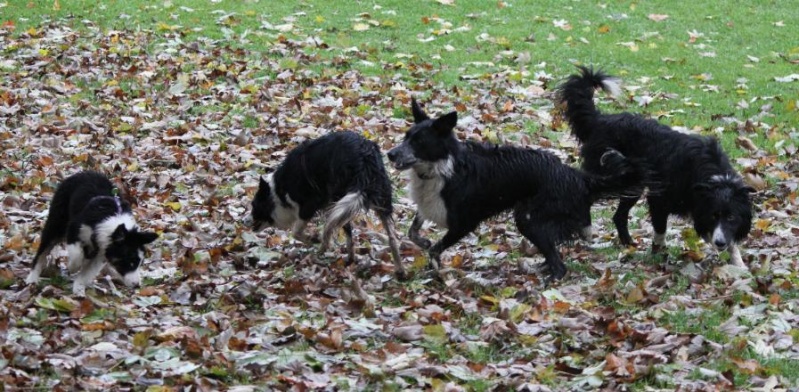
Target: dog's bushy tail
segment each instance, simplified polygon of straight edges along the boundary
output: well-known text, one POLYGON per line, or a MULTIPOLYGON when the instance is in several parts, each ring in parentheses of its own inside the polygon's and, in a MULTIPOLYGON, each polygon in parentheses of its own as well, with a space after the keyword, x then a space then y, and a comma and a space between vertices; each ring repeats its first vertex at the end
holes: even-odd
POLYGON ((621 92, 619 79, 608 75, 600 70, 582 66, 578 66, 580 72, 571 76, 558 87, 557 97, 558 101, 566 106, 564 114, 571 127, 573 134, 583 143, 589 138, 592 127, 591 122, 599 113, 593 101, 594 90, 600 88, 614 96, 619 96, 621 92))
POLYGON ((646 186, 650 186, 648 178, 646 166, 639 162, 635 162, 621 154, 618 150, 608 149, 600 159, 603 174, 587 174, 589 177, 589 188, 594 200, 602 198, 625 196, 636 196, 641 194, 646 186))

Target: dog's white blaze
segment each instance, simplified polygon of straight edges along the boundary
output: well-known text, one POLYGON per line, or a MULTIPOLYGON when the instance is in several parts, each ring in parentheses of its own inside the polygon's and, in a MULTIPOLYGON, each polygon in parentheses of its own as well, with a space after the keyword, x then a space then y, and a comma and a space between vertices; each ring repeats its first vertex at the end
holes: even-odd
POLYGON ((622 93, 621 87, 621 83, 620 79, 616 78, 609 78, 602 81, 602 88, 612 96, 616 98, 620 97, 622 93))
POLYGON ((274 182, 273 173, 269 173, 266 178, 266 180, 270 188, 270 192, 275 208, 272 214, 272 219, 274 222, 274 226, 280 229, 289 229, 299 218, 299 206, 286 194, 286 198, 289 207, 284 206, 277 194, 274 182))
MULTIPOLYGON (((98 256, 105 256, 105 251, 111 243, 111 237, 116 229, 122 224, 129 231, 130 231, 138 227, 133 217, 130 213, 124 213, 112 216, 101 222, 96 227, 96 238, 98 246, 98 256)), ((81 235, 84 233, 81 227, 81 235)))
POLYGON ((84 260, 84 255, 83 248, 80 243, 67 244, 68 264, 67 268, 70 273, 74 273, 78 272, 81 268, 83 264, 84 260))
POLYGON ((731 241, 728 241, 722 229, 721 224, 719 224, 714 231, 712 237, 712 242, 715 247, 717 241, 722 241, 725 245, 725 247, 729 245, 726 245, 731 243, 731 241))
POLYGON ((666 242, 666 234, 664 233, 655 233, 654 236, 653 241, 653 245, 658 246, 665 246, 666 242))
POLYGON ((79 230, 79 234, 78 236, 81 242, 86 243, 91 243, 92 229, 90 226, 84 224, 80 226, 79 230))
POLYGON ((410 181, 409 192, 412 199, 418 207, 418 212, 422 219, 434 222, 437 225, 442 228, 447 228, 447 212, 445 203, 441 196, 441 192, 448 178, 453 174, 454 168, 454 163, 451 156, 446 160, 441 160, 434 162, 425 162, 414 165, 410 181), (420 173, 425 179, 421 178, 420 173))

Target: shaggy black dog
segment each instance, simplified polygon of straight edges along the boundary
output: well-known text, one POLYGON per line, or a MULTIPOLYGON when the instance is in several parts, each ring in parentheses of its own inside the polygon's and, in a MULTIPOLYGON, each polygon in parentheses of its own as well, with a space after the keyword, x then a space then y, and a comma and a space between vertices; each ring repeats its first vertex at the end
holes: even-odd
POLYGON ((388 234, 388 239, 395 266, 395 273, 402 278, 405 274, 401 261, 392 216, 393 211, 391 183, 385 169, 378 145, 353 132, 346 131, 330 133, 314 140, 306 141, 292 150, 274 172, 267 175, 266 179, 261 178, 259 188, 252 203, 251 225, 256 231, 270 225, 283 229, 292 228, 294 237, 309 244, 310 239, 304 232, 305 227, 318 211, 329 208, 323 233, 320 252, 324 252, 335 234, 343 227, 347 238, 348 262, 352 264, 355 260, 351 221, 360 211, 371 209, 375 211, 388 234))
POLYGON ((56 245, 65 241, 67 245, 68 257, 68 269, 70 273, 77 273, 73 286, 73 293, 81 296, 85 294, 85 287, 99 274, 107 261, 129 287, 139 285, 138 269, 143 258, 144 246, 157 238, 157 233, 140 231, 135 221, 129 204, 114 195, 114 186, 104 174, 88 171, 75 174, 64 180, 58 187, 52 200, 38 250, 34 259, 33 267, 25 281, 30 284, 38 282, 41 273, 47 264, 47 256, 56 245))
POLYGON ((429 249, 431 261, 437 270, 441 253, 471 232, 483 221, 504 211, 513 209, 518 230, 539 249, 545 257, 551 280, 561 279, 567 271, 556 245, 590 229, 590 206, 600 197, 617 193, 641 181, 641 177, 623 156, 610 149, 603 155, 602 162, 614 175, 604 176, 589 174, 565 165, 553 154, 541 150, 459 141, 453 131, 457 121, 457 113, 453 112, 431 120, 413 99, 412 108, 415 124, 407 131, 404 141, 387 153, 397 170, 412 169, 410 176, 410 195, 419 208, 408 233, 411 240, 422 248, 429 249), (440 241, 433 245, 418 232, 425 220, 449 230, 440 241))
MULTIPOLYGON (((573 133, 580 141, 584 169, 596 173, 607 173, 607 169, 601 167, 600 157, 609 148, 615 149, 631 159, 644 163, 653 175, 652 182, 658 183, 658 189, 649 193, 646 197, 654 229, 653 251, 664 245, 668 216, 673 214, 692 218, 695 229, 700 236, 720 250, 729 250, 732 264, 744 266, 737 244, 746 238, 751 228, 752 212, 750 193, 755 190, 745 185, 733 168, 718 142, 714 138, 680 133, 654 120, 628 113, 603 114, 598 111, 593 101, 594 91, 598 87, 617 95, 619 88, 617 79, 589 68, 580 67, 580 73, 571 76, 559 88, 559 100, 566 105, 565 114, 573 133)), ((621 244, 628 245, 634 243, 628 231, 628 213, 641 195, 634 197, 622 197, 613 219, 621 244)))

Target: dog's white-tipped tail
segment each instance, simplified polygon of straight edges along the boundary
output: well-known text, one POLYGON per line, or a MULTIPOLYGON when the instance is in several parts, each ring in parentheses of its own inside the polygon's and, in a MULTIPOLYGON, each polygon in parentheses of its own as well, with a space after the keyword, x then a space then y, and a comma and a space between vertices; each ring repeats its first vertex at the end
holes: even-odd
POLYGON ((347 194, 337 202, 335 204, 331 210, 327 221, 327 225, 334 225, 339 227, 343 225, 356 214, 364 208, 364 195, 359 192, 352 192, 347 194))
POLYGON ((332 237, 342 226, 348 222, 361 210, 365 207, 365 198, 363 194, 359 192, 352 192, 347 194, 338 201, 335 204, 330 211, 326 221, 320 250, 325 251, 332 237))
POLYGON ((622 94, 621 79, 613 77, 609 77, 602 80, 601 84, 602 89, 612 96, 614 98, 619 98, 622 94))

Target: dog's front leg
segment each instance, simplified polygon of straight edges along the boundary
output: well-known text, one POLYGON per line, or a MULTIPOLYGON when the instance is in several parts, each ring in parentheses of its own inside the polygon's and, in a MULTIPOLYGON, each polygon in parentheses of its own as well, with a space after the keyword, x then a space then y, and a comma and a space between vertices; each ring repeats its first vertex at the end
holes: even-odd
POLYGON ((425 250, 431 249, 432 242, 427 239, 422 237, 419 233, 424 221, 417 212, 408 231, 408 236, 413 243, 425 250))
POLYGON ((440 270, 440 257, 443 251, 447 249, 456 243, 476 228, 476 225, 467 229, 463 228, 459 230, 454 228, 450 228, 441 240, 432 246, 429 251, 430 259, 433 266, 436 270, 440 270))
POLYGON ((312 244, 312 238, 304 232, 308 224, 308 221, 300 219, 293 224, 292 229, 292 234, 294 238, 308 245, 312 244))
POLYGON ((73 294, 81 297, 85 296, 85 290, 87 285, 91 284, 103 268, 105 264, 103 257, 96 257, 84 263, 75 277, 73 285, 73 294))
POLYGON ((69 273, 74 274, 83 268, 85 258, 84 245, 80 242, 75 242, 67 245, 68 262, 67 267, 69 273))
POLYGON ((740 267, 747 268, 742 259, 741 253, 739 247, 733 241, 728 248, 730 255, 730 264, 740 267))

